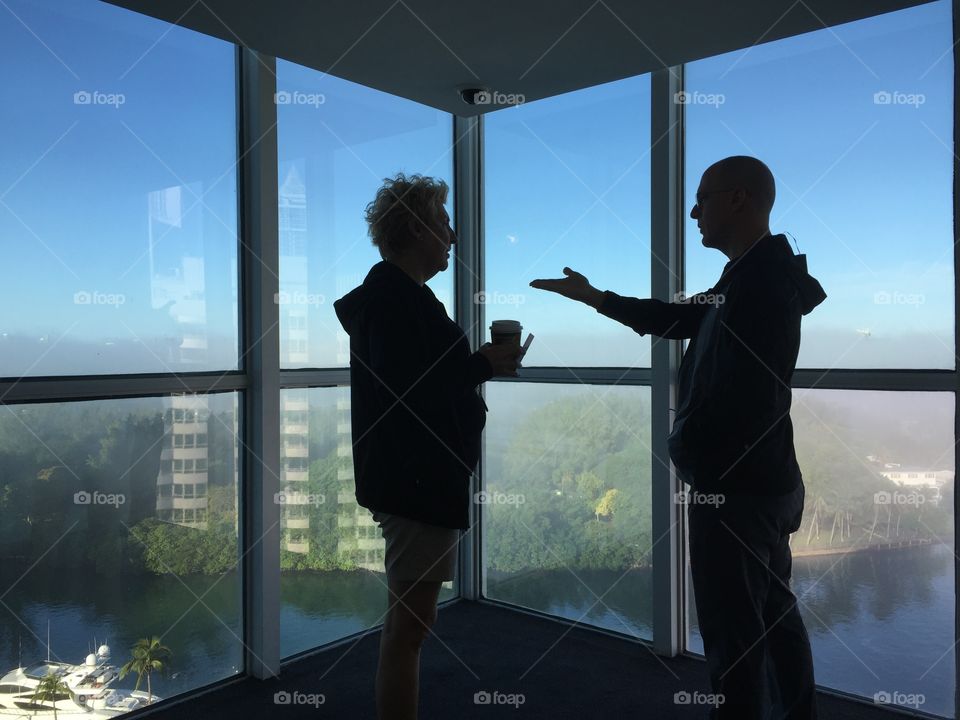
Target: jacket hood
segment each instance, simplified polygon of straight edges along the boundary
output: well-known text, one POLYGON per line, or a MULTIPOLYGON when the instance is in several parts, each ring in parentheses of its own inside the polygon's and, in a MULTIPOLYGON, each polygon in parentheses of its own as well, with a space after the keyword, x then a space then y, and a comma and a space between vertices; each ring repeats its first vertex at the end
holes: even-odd
POLYGON ((818 280, 807 272, 806 254, 791 255, 787 266, 789 275, 797 287, 800 295, 802 315, 806 315, 825 300, 827 296, 818 280))
POLYGON ((785 236, 781 234, 761 239, 741 257, 728 262, 724 269, 724 275, 738 266, 758 263, 763 266, 782 263, 788 276, 796 287, 800 296, 802 314, 806 315, 825 300, 827 296, 819 281, 807 272, 806 254, 794 254, 785 236))
POLYGON ((414 281, 401 269, 389 262, 381 261, 374 265, 368 273, 362 284, 334 302, 334 308, 338 319, 345 331, 350 335, 365 307, 372 301, 395 295, 396 292, 418 287, 414 281))

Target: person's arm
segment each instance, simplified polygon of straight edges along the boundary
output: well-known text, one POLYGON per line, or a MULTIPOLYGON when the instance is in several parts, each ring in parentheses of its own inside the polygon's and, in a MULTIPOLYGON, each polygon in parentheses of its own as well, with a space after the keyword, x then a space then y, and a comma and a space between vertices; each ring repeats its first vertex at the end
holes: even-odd
POLYGON ((464 371, 464 380, 463 387, 465 391, 472 391, 477 388, 480 384, 489 380, 494 376, 495 370, 491 361, 484 353, 478 350, 470 355, 467 361, 464 371))
POLYGON ((653 299, 640 299, 629 297, 623 297, 610 291, 605 291, 596 309, 600 313, 629 327, 641 335, 650 334, 671 339, 684 339, 694 337, 699 329, 700 322, 708 307, 707 303, 697 301, 702 296, 695 296, 681 303, 669 303, 653 299))
MULTIPOLYGON (((399 397, 412 412, 426 421, 442 423, 450 422, 447 416, 454 399, 474 390, 495 375, 515 377, 520 347, 485 345, 461 362, 452 360, 460 355, 452 347, 439 357, 434 357, 427 351, 431 338, 416 336, 418 324, 413 321, 418 308, 401 306, 395 301, 367 309, 366 329, 369 337, 370 359, 369 371, 375 378, 378 393, 385 408, 394 405, 399 397)), ((459 342, 468 342, 462 336, 459 342)))
POLYGON ((609 291, 603 292, 592 286, 585 276, 566 267, 562 270, 567 277, 560 279, 537 279, 530 283, 531 287, 551 291, 593 307, 599 312, 629 327, 641 335, 650 334, 673 339, 691 338, 695 335, 708 304, 698 300, 709 300, 705 294, 696 295, 681 303, 669 303, 651 299, 645 300, 623 297, 609 291))

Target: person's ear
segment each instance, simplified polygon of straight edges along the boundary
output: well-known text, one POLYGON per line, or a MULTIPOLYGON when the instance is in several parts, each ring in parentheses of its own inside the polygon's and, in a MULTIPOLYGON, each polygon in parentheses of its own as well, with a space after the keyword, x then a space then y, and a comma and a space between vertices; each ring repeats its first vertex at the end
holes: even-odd
POLYGON ((734 190, 731 197, 731 203, 733 211, 740 211, 746 206, 748 199, 748 195, 746 190, 742 188, 739 188, 734 190))
POLYGON ((407 227, 408 235, 412 238, 419 238, 422 233, 422 224, 416 216, 411 216, 407 222, 407 227))

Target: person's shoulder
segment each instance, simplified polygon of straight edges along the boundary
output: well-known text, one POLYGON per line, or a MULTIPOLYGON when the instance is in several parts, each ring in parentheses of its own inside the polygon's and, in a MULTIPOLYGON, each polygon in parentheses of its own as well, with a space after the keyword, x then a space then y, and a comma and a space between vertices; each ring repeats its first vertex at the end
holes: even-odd
POLYGON ((390 284, 380 284, 371 287, 362 310, 362 322, 367 325, 373 325, 390 328, 402 325, 405 321, 417 316, 417 301, 415 296, 407 291, 403 286, 394 286, 390 284))
POLYGON ((798 289, 785 264, 779 261, 763 265, 756 264, 744 269, 737 279, 727 290, 725 300, 728 311, 760 316, 792 312, 794 305, 798 305, 799 301, 798 289))

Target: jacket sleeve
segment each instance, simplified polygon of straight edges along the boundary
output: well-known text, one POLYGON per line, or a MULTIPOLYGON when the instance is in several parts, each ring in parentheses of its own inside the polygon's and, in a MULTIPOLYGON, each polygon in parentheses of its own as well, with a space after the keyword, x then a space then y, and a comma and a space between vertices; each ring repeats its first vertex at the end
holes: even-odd
POLYGON ((649 333, 661 337, 672 339, 693 338, 696 334, 708 304, 696 301, 699 296, 694 296, 681 303, 667 303, 659 300, 624 297, 607 290, 597 311, 629 327, 642 336, 649 333))
POLYGON ((493 367, 484 355, 478 352, 475 352, 469 356, 464 369, 464 379, 462 387, 463 391, 468 392, 473 391, 481 384, 489 380, 493 377, 493 367))

